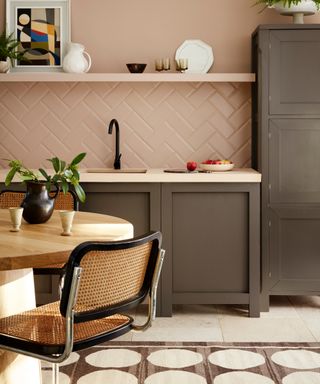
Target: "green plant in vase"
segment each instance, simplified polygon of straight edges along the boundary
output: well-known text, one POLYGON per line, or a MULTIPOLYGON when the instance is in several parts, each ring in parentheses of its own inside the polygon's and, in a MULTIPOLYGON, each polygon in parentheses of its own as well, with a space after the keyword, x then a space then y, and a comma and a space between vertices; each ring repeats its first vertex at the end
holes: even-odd
POLYGON ((47 190, 50 191, 52 184, 58 185, 61 190, 66 194, 69 190, 70 183, 73 186, 78 198, 81 202, 85 202, 85 193, 79 182, 80 180, 80 175, 78 168, 79 163, 83 160, 87 153, 79 153, 69 164, 57 157, 54 157, 48 160, 52 165, 55 173, 52 175, 48 174, 42 167, 38 169, 39 173, 24 166, 22 162, 18 160, 8 160, 10 169, 5 179, 5 185, 9 187, 15 175, 18 174, 23 182, 27 182, 29 181, 37 183, 45 182, 47 190), (42 176, 45 180, 41 179, 42 176))
POLYGON ((304 24, 304 16, 312 15, 320 10, 320 0, 257 0, 255 4, 256 5, 260 4, 264 4, 265 6, 262 11, 266 8, 273 8, 280 14, 286 16, 293 16, 293 24, 304 24))
MULTIPOLYGON (((265 4, 267 8, 268 7, 271 7, 275 5, 275 4, 282 3, 283 6, 289 8, 294 5, 299 5, 299 4, 304 2, 306 0, 259 0, 255 3, 258 4, 265 4)), ((320 0, 311 0, 316 6, 319 11, 320 8, 320 0)))
POLYGON ((47 160, 52 164, 53 169, 52 173, 40 168, 36 171, 29 169, 19 160, 8 160, 10 169, 6 176, 5 181, 6 186, 10 185, 15 175, 19 175, 20 179, 27 185, 27 191, 26 196, 22 203, 22 207, 24 207, 23 218, 30 223, 39 223, 47 221, 51 217, 54 206, 54 200, 60 190, 66 194, 69 190, 70 186, 72 186, 78 198, 81 202, 85 202, 86 196, 84 191, 80 183, 80 174, 78 168, 79 164, 85 157, 87 153, 80 153, 69 163, 56 157, 47 160), (49 195, 52 185, 56 186, 57 190, 54 196, 49 195))

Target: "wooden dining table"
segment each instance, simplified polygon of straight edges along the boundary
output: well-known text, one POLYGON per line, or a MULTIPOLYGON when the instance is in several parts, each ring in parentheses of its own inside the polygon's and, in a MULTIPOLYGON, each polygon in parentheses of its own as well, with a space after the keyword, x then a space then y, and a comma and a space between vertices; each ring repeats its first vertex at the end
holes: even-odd
MULTIPOLYGON (((133 238, 133 228, 132 224, 123 219, 107 215, 87 212, 76 212, 73 223, 71 236, 61 236, 62 229, 58 212, 56 210, 48 222, 41 224, 29 224, 23 221, 19 232, 10 232, 11 225, 9 211, 5 209, 0 209, 0 318, 35 308, 35 296, 33 274, 33 268, 67 261, 70 253, 77 245, 85 241, 109 241, 133 238)), ((9 352, 4 351, 0 349, 0 384, 41 384, 41 373, 39 360, 9 352)))

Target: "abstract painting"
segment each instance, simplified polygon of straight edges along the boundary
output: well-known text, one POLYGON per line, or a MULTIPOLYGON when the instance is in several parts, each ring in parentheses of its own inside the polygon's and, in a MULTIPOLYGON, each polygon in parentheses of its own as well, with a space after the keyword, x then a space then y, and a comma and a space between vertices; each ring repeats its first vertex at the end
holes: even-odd
POLYGON ((61 70, 65 45, 69 40, 69 1, 65 0, 36 1, 20 0, 7 0, 7 24, 9 27, 9 32, 14 32, 15 37, 20 43, 18 50, 25 53, 23 57, 27 60, 17 60, 15 64, 15 68, 20 69, 31 70, 35 68, 34 70, 61 70))
POLYGON ((27 52, 26 57, 28 61, 17 62, 17 65, 22 65, 61 66, 61 8, 17 8, 17 31, 16 29, 17 40, 21 42, 20 50, 26 50, 27 52))

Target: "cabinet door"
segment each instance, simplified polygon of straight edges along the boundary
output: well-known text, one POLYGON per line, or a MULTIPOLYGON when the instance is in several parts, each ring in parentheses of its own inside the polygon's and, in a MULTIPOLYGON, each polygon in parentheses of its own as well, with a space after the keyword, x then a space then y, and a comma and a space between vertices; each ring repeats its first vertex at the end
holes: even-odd
POLYGON ((170 316, 172 304, 227 304, 236 303, 249 304, 251 316, 259 316, 259 284, 260 280, 259 247, 259 185, 236 183, 185 183, 175 183, 162 185, 162 216, 161 221, 166 257, 162 273, 162 307, 164 316, 170 316))
POLYGON ((89 183, 84 186, 87 196, 86 203, 80 206, 81 210, 92 212, 102 213, 123 218, 133 224, 134 228, 134 236, 142 235, 151 230, 160 230, 160 185, 155 183, 107 183, 101 184, 93 183, 89 183))
POLYGON ((270 209, 270 234, 269 238, 270 244, 270 294, 293 294, 296 292, 300 294, 308 294, 320 291, 320 259, 319 255, 320 245, 320 207, 294 207, 276 208, 270 209))
POLYGON ((269 185, 270 183, 269 200, 272 203, 320 203, 320 119, 301 119, 303 118, 289 119, 286 118, 282 119, 272 119, 269 123, 269 185))
POLYGON ((319 114, 320 110, 320 30, 275 30, 270 32, 270 68, 269 72, 270 80, 270 114, 319 114))
POLYGON ((208 192, 198 190, 198 192, 183 191, 174 193, 172 197, 172 246, 173 258, 172 262, 173 272, 173 293, 194 292, 248 292, 249 288, 248 271, 248 194, 244 193, 208 192))

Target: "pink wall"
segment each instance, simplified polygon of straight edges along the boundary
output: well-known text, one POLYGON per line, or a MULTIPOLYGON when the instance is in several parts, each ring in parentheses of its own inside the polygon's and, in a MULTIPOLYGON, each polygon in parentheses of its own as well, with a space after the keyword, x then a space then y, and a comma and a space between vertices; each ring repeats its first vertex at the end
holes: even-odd
MULTIPOLYGON (((16 157, 25 162, 31 167, 36 167, 40 164, 46 165, 43 160, 56 155, 68 160, 76 153, 86 150, 87 154, 84 164, 90 167, 113 166, 115 136, 107 135, 107 123, 115 116, 121 125, 121 146, 123 167, 182 167, 190 158, 198 161, 214 157, 230 158, 239 166, 250 165, 250 119, 251 115, 250 90, 249 84, 240 85, 227 83, 207 84, 180 83, 175 85, 166 83, 102 83, 69 83, 63 84, 45 83, 11 84, 0 85, 0 159, 16 157)), ((6 163, 0 160, 2 165, 6 163)))
MULTIPOLYGON (((250 164, 250 102, 249 85, 223 84, 78 84, 0 84, 0 159, 7 156, 22 158, 31 166, 36 166, 52 153, 69 158, 76 152, 85 149, 88 153, 87 166, 112 165, 113 138, 106 135, 105 126, 112 117, 118 118, 122 128, 122 148, 124 163, 129 166, 180 166, 189 159, 201 160, 213 156, 231 157, 241 166, 250 164)), ((148 63, 147 71, 152 72, 155 57, 174 57, 175 50, 185 39, 202 39, 213 47, 215 62, 211 72, 250 72, 250 35, 258 24, 269 23, 289 23, 291 18, 279 16, 271 9, 259 14, 259 7, 252 7, 256 0, 164 0, 157 2, 153 0, 72 0, 72 41, 84 43, 93 60, 92 72, 126 72, 125 63, 135 61, 148 63)), ((0 0, 0 29, 4 22, 4 0, 0 0)), ((305 18, 307 22, 320 23, 320 15, 305 18)))
MULTIPOLYGON (((72 39, 85 45, 93 60, 92 72, 117 72, 126 71, 125 63, 135 61, 148 63, 148 71, 153 71, 154 58, 168 56, 173 58, 176 48, 186 39, 202 39, 213 47, 216 60, 212 70, 218 72, 247 72, 250 68, 250 35, 257 25, 267 23, 290 23, 290 18, 277 15, 272 9, 259 13, 260 7, 252 6, 257 0, 163 0, 159 1, 151 0, 72 0, 72 39)), ((0 29, 3 25, 5 12, 5 0, 0 0, 1 17, 0 29)), ((306 18, 307 23, 320 23, 320 15, 306 18)))

